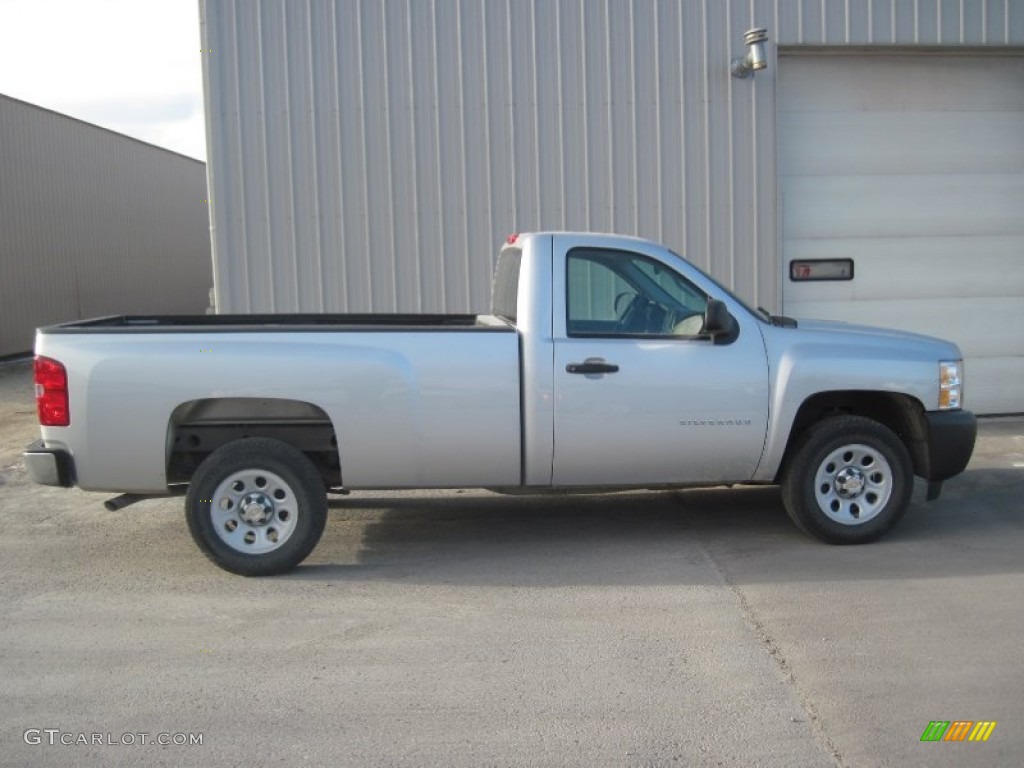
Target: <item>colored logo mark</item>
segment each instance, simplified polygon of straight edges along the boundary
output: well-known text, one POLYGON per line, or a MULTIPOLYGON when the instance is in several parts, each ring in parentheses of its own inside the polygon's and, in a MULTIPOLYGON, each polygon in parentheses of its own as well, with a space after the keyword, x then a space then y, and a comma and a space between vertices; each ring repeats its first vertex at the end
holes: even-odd
POLYGON ((987 741, 997 725, 997 721, 931 721, 925 729, 920 740, 932 742, 939 741, 957 742, 968 741, 987 741))

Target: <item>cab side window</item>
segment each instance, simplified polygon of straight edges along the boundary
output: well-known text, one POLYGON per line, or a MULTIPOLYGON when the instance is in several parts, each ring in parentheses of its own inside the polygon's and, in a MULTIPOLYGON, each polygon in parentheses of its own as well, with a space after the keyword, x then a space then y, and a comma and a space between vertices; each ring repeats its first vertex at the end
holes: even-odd
POLYGON ((569 252, 567 262, 567 327, 569 336, 695 336, 700 334, 708 298, 702 291, 669 268, 647 257, 628 252, 599 249, 575 249, 569 252))

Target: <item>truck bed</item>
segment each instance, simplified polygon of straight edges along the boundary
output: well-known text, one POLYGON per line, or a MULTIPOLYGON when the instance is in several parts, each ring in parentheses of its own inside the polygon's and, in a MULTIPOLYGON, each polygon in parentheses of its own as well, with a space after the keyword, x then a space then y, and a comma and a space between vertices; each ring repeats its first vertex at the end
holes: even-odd
POLYGON ((333 430, 346 488, 506 486, 521 483, 520 342, 516 327, 495 317, 467 315, 201 315, 197 316, 117 316, 51 326, 38 332, 35 352, 67 365, 71 425, 42 430, 48 445, 62 443, 74 457, 78 485, 84 489, 154 493, 166 490, 167 443, 195 412, 207 409, 214 403, 248 414, 241 422, 262 423, 274 414, 318 411, 318 418, 333 430), (117 438, 129 423, 131 439, 117 438))
POLYGON ((39 329, 40 334, 118 333, 233 332, 314 331, 336 331, 355 330, 363 332, 401 330, 406 331, 514 331, 514 327, 506 321, 491 315, 453 314, 247 314, 241 315, 114 315, 54 325, 39 329))

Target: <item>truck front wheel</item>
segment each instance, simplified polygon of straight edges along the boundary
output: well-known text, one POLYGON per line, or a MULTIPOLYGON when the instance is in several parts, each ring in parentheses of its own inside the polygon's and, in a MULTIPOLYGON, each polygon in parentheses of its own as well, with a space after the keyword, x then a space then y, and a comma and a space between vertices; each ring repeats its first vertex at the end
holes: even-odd
POLYGON ((309 555, 320 539, 326 522, 327 504, 325 486, 317 469, 305 455, 286 443, 266 438, 247 438, 224 445, 209 455, 194 474, 186 498, 186 517, 192 537, 209 559, 223 569, 245 576, 275 575, 291 570, 309 555))
POLYGON ((892 431, 878 422, 859 416, 837 416, 814 424, 799 438, 787 463, 782 484, 782 499, 789 515, 798 527, 820 540, 834 544, 860 544, 878 539, 897 523, 908 507, 913 487, 912 463, 906 447, 892 431))

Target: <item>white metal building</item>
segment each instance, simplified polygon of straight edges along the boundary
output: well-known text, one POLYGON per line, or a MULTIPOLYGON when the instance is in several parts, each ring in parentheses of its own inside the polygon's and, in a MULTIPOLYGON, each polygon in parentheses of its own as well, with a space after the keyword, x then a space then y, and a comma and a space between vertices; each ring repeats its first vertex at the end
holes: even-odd
POLYGON ((0 357, 32 351, 36 326, 113 314, 201 313, 206 310, 212 280, 204 163, 23 101, 0 95, 0 357))
POLYGON ((967 357, 967 405, 982 413, 1024 411, 1024 3, 1019 0, 298 0, 201 0, 216 300, 219 311, 486 311, 494 255, 507 232, 545 229, 612 231, 657 239, 673 247, 755 303, 790 314, 895 326, 952 338, 967 357), (730 76, 730 61, 746 53, 742 33, 754 26, 768 29, 768 68, 745 80, 730 76), (847 279, 803 281, 821 268, 847 279))

